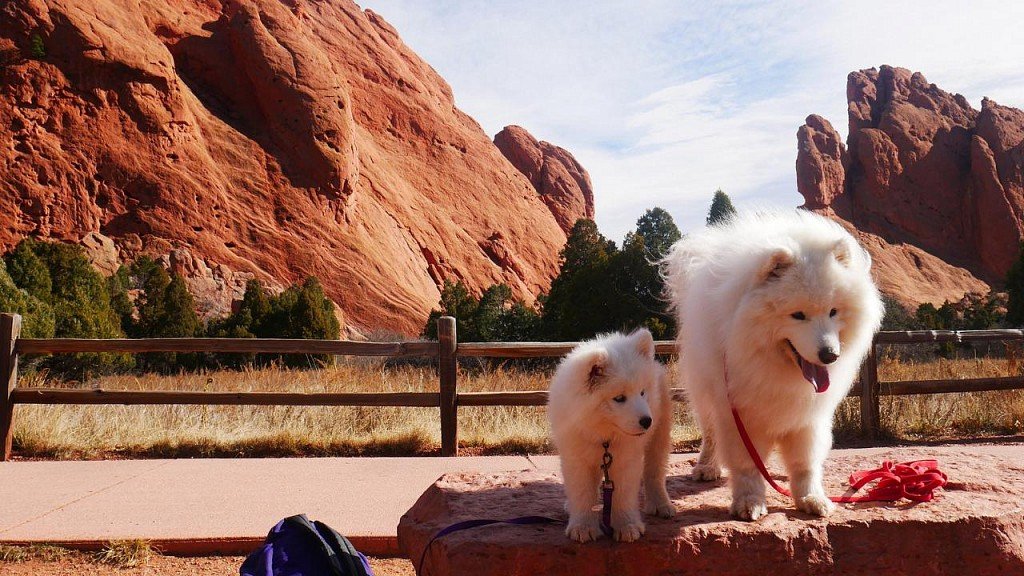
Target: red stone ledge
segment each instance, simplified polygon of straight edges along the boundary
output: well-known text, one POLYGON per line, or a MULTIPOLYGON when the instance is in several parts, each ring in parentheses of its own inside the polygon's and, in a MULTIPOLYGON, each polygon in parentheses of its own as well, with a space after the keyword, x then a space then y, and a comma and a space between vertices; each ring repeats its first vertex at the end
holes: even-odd
MULTIPOLYGON (((848 575, 994 575, 1024 574, 1024 458, 1010 459, 965 448, 949 449, 926 447, 894 449, 865 455, 856 453, 832 457, 826 468, 826 487, 831 494, 841 494, 852 471, 876 468, 882 460, 937 458, 951 481, 933 502, 843 505, 826 520, 798 512, 787 498, 769 494, 769 515, 754 523, 735 521, 728 514, 729 491, 724 481, 703 484, 687 479, 691 463, 673 464, 667 487, 680 514, 672 520, 648 518, 646 535, 637 543, 615 543, 607 539, 581 545, 565 538, 562 526, 488 526, 451 534, 433 543, 426 557, 424 575, 528 575, 617 576, 711 574, 718 576, 839 574, 848 575)), ((536 514, 563 518, 561 478, 551 473, 528 471, 492 474, 447 474, 437 481, 400 520, 397 537, 404 556, 417 562, 430 536, 451 523, 472 518, 505 518, 536 514)), ((774 460, 769 469, 782 470, 774 460)))

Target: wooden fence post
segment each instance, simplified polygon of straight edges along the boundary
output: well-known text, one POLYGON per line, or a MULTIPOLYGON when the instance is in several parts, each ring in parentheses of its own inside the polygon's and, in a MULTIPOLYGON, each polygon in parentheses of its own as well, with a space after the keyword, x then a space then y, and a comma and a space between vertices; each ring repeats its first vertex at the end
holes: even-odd
POLYGON ((9 460, 12 452, 13 430, 13 405, 11 394, 17 382, 17 364, 18 358, 14 348, 21 331, 21 316, 16 314, 1 314, 0 319, 0 462, 9 460))
POLYGON ((441 443, 441 456, 456 456, 458 444, 457 417, 457 345, 456 322, 455 318, 448 316, 441 316, 437 321, 439 353, 441 443))
POLYGON ((872 440, 876 439, 880 432, 879 384, 876 348, 876 344, 873 339, 866 361, 862 367, 861 384, 861 431, 865 439, 872 440))

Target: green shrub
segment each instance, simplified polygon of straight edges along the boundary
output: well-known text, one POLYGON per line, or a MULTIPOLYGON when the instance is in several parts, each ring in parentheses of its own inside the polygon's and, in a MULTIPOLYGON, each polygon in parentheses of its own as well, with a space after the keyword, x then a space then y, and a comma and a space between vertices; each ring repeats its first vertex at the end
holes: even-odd
POLYGON ((107 278, 107 285, 112 308, 119 318, 122 331, 127 334, 131 334, 134 321, 133 315, 134 311, 134 306, 129 296, 128 291, 130 284, 130 267, 122 265, 118 269, 114 274, 107 278))
POLYGON ((50 338, 54 336, 55 323, 53 311, 50 305, 30 294, 25 290, 19 288, 8 273, 5 263, 0 259, 0 312, 20 314, 22 318, 21 336, 27 338, 50 338))
POLYGON ((44 41, 40 34, 36 33, 31 35, 29 51, 31 58, 38 60, 42 60, 46 57, 47 53, 44 41))
POLYGON ((438 309, 431 312, 423 328, 423 337, 430 339, 437 339, 437 319, 442 316, 452 316, 456 318, 456 330, 459 341, 523 341, 540 339, 541 333, 540 315, 536 309, 513 297, 511 289, 503 284, 493 285, 485 290, 479 299, 475 298, 461 282, 453 283, 447 282, 442 291, 438 309))
MULTIPOLYGON (((882 300, 885 307, 885 311, 881 326, 881 330, 888 331, 905 331, 922 329, 923 325, 919 317, 917 318, 909 313, 907 309, 898 301, 890 295, 882 294, 882 300)), ((922 312, 920 306, 918 309, 920 315, 929 315, 933 313, 926 310, 922 312)), ((935 306, 928 304, 933 312, 935 306)))
MULTIPOLYGON (((119 315, 112 308, 106 281, 90 264, 81 247, 69 243, 23 240, 6 259, 17 268, 17 277, 26 285, 18 287, 36 293, 36 298, 51 307, 54 325, 53 336, 61 338, 124 338, 119 315), (49 293, 45 292, 47 274, 49 279, 49 293)), ((40 363, 50 370, 69 377, 79 378, 126 369, 135 365, 131 355, 106 353, 62 354, 48 357, 40 363)), ((35 308, 45 324, 47 314, 44 308, 35 308)))
MULTIPOLYGON (((191 338, 201 335, 202 327, 195 311, 194 301, 186 286, 184 279, 178 274, 169 275, 165 270, 150 259, 139 260, 133 268, 137 272, 136 281, 143 287, 138 308, 138 321, 133 324, 132 333, 138 338, 191 338)), ((195 369, 200 363, 200 358, 197 354, 181 353, 151 353, 140 356, 140 364, 151 370, 170 372, 183 368, 195 369)))
POLYGON ((46 265, 37 255, 34 249, 37 242, 29 237, 18 243, 14 250, 4 258, 7 265, 7 270, 15 284, 36 298, 49 302, 52 296, 52 282, 49 271, 46 265))
MULTIPOLYGON (((222 320, 211 323, 207 330, 213 337, 316 339, 336 340, 340 335, 340 323, 334 313, 334 305, 326 296, 317 278, 310 277, 300 285, 293 285, 278 295, 269 295, 258 280, 249 281, 242 301, 237 312, 222 320)), ((275 355, 219 354, 214 356, 215 361, 222 366, 235 367, 253 363, 262 364, 278 362, 295 367, 318 366, 333 360, 329 355, 275 355)))
POLYGON ((663 297, 664 285, 657 263, 682 235, 670 216, 664 209, 652 208, 637 221, 637 229, 628 234, 621 250, 601 234, 593 220, 581 219, 575 223, 560 254, 560 269, 547 294, 538 297, 536 306, 531 307, 513 298, 511 289, 504 285, 492 285, 477 298, 460 282, 446 282, 442 289, 438 308, 430 312, 423 330, 423 337, 437 338, 436 319, 443 315, 455 316, 458 341, 582 340, 603 332, 648 327, 657 339, 674 337, 674 320, 663 297))

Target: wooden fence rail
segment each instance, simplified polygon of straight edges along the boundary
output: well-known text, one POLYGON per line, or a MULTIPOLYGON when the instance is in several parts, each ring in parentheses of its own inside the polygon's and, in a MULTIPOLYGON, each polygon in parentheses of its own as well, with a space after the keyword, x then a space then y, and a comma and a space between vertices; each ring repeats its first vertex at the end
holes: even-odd
MULTIPOLYGON (((547 391, 512 391, 458 392, 458 357, 525 358, 557 358, 572 350, 576 342, 458 343, 455 318, 443 317, 438 320, 438 342, 421 341, 397 343, 320 340, 183 338, 174 339, 20 339, 21 316, 2 313, 0 321, 0 457, 8 461, 12 450, 14 406, 18 404, 114 404, 267 405, 350 406, 399 406, 439 408, 441 424, 441 455, 456 456, 458 444, 458 407, 463 406, 544 406, 547 402, 547 391), (438 359, 438 392, 356 393, 204 392, 164 390, 143 391, 18 387, 18 356, 34 354, 105 352, 127 353, 170 352, 318 354, 438 359)), ((1002 341, 1024 340, 1023 330, 984 330, 980 331, 923 331, 878 333, 861 373, 861 382, 855 384, 849 395, 860 398, 862 435, 874 439, 880 430, 879 396, 1019 389, 1024 388, 1024 376, 951 380, 904 381, 878 381, 876 346, 883 344, 1002 341)), ((676 353, 675 342, 658 341, 655 352, 664 356, 676 353)), ((674 387, 672 397, 683 400, 683 390, 674 387)))

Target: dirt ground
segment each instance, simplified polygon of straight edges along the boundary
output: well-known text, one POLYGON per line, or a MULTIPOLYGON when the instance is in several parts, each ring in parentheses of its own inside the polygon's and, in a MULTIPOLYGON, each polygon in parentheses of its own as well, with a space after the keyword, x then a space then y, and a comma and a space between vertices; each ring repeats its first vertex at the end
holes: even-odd
MULTIPOLYGON (((96 562, 88 554, 72 553, 65 558, 51 561, 35 559, 11 562, 0 562, 0 576, 80 576, 84 574, 100 576, 237 576, 244 557, 213 557, 183 558, 167 556, 154 556, 148 559, 147 565, 135 567, 119 567, 96 562)), ((415 576, 412 565, 407 559, 371 558, 370 562, 376 576, 415 576)))

